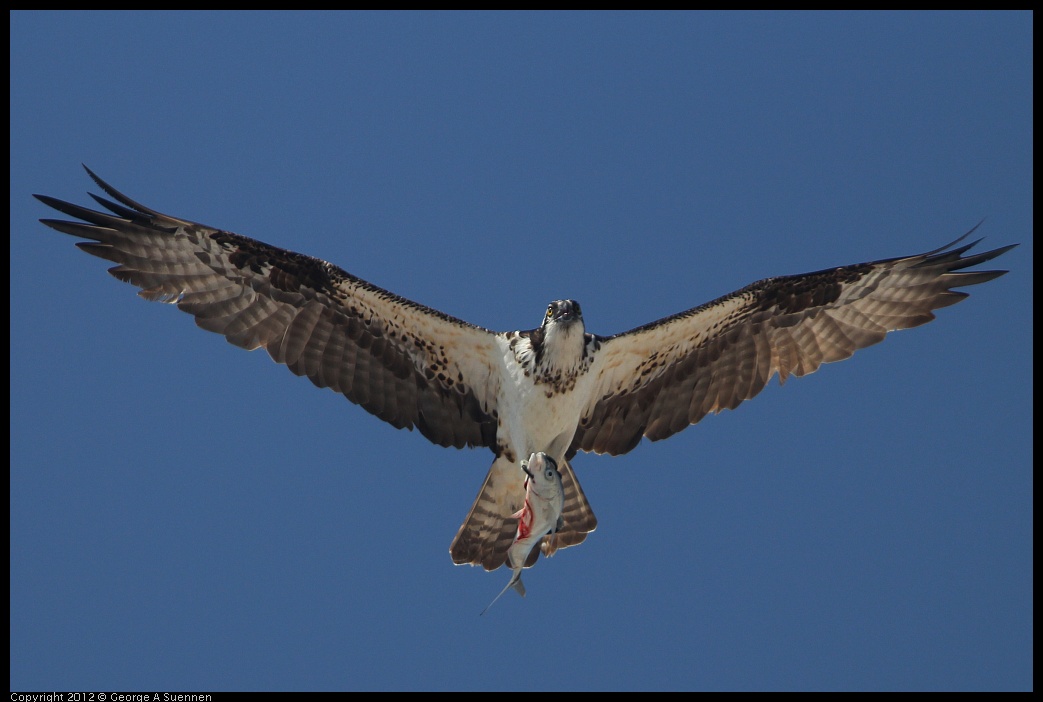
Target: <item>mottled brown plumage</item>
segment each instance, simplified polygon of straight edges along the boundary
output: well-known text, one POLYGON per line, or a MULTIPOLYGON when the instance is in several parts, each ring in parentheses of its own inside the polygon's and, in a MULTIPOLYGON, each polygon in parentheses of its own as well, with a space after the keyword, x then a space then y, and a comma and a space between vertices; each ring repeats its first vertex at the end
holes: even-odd
MULTIPOLYGON (((171 303, 194 316, 198 325, 245 349, 262 348, 293 372, 341 394, 397 428, 417 429, 434 444, 453 447, 478 446, 491 448, 495 458, 472 509, 451 545, 452 560, 495 569, 505 562, 525 495, 520 460, 536 452, 546 453, 560 468, 564 493, 563 529, 540 546, 544 553, 582 542, 597 523, 570 463, 578 451, 618 454, 632 450, 643 437, 656 441, 756 395, 772 377, 801 376, 882 340, 889 331, 917 326, 934 318, 933 310, 961 301, 967 294, 953 289, 990 281, 1006 271, 966 271, 1006 252, 1011 246, 963 257, 978 242, 956 247, 957 242, 928 253, 763 280, 711 302, 615 336, 587 334, 578 302, 552 301, 539 328, 496 333, 390 293, 331 264, 232 233, 158 213, 122 195, 87 170, 95 181, 114 201, 92 195, 108 214, 37 194, 41 202, 79 221, 41 220, 52 229, 87 240, 76 245, 88 253, 116 263, 109 273, 140 288, 143 298, 171 303)), ((542 552, 534 548, 528 566, 542 552)))

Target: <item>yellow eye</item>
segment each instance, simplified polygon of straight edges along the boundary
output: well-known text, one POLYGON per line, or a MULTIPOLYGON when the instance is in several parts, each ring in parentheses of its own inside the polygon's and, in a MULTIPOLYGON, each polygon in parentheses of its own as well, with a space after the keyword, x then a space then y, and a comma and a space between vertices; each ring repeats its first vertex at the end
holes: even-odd
POLYGON ((553 305, 548 305, 546 316, 548 318, 552 316, 553 312, 553 305))

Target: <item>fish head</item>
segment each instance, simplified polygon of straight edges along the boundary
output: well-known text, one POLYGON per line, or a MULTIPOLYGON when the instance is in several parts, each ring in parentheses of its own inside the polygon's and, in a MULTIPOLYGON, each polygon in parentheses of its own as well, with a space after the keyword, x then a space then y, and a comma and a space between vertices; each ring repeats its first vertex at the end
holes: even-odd
POLYGON ((558 470, 556 461, 546 454, 541 452, 536 452, 531 455, 528 461, 522 461, 522 470, 527 474, 526 485, 527 491, 535 492, 539 496, 545 499, 551 499, 564 493, 561 474, 558 470))

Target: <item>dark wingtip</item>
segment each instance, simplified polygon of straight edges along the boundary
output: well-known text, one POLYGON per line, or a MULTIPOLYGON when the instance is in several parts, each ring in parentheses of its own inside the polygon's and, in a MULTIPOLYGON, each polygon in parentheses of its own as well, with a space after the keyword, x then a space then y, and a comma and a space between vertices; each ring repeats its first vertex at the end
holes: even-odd
POLYGON ((101 187, 106 188, 107 184, 95 173, 88 167, 85 164, 81 163, 81 165, 90 177, 101 187))
MULTIPOLYGON (((34 197, 47 206, 62 213, 83 220, 82 213, 88 211, 78 206, 50 196, 38 194, 33 194, 34 197)), ((39 220, 46 223, 44 219, 39 220)))
MULTIPOLYGON (((966 239, 980 227, 985 222, 984 218, 969 230, 957 239, 933 250, 924 253, 923 256, 932 256, 942 252, 946 252, 950 249, 966 239)), ((981 241, 981 238, 970 244, 964 246, 961 252, 966 250, 972 247, 981 241)))
POLYGON ((121 194, 101 178, 86 165, 81 163, 81 165, 93 181, 108 194, 116 199, 120 199, 121 194))
POLYGON ((131 208, 141 214, 152 216, 163 216, 158 212, 153 210, 133 200, 117 190, 101 178, 82 162, 81 165, 94 182, 108 195, 115 200, 125 206, 131 208))

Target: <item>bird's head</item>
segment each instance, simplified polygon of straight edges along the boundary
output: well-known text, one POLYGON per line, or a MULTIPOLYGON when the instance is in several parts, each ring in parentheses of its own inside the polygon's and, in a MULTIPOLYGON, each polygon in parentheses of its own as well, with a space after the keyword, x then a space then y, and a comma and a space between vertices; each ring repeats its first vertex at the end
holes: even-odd
POLYGON ((545 329, 549 327, 560 325, 559 328, 568 327, 577 322, 582 326, 583 319, 579 303, 573 300, 555 300, 549 304, 543 321, 541 326, 545 329))
POLYGON ((574 380, 585 355, 586 339, 585 327, 579 304, 572 300, 556 300, 548 305, 546 313, 540 327, 526 333, 525 343, 518 358, 529 372, 533 373, 537 382, 549 382, 560 386, 563 391, 574 380))

